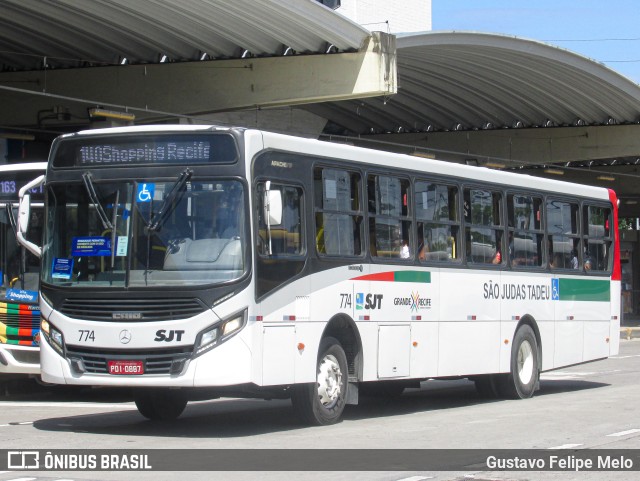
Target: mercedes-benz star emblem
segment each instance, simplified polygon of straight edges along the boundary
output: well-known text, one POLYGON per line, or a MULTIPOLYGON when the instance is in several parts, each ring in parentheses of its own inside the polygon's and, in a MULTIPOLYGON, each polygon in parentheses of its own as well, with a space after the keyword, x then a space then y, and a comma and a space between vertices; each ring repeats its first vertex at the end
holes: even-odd
POLYGON ((131 340, 132 336, 129 330, 122 330, 119 335, 120 342, 123 344, 128 344, 131 340))

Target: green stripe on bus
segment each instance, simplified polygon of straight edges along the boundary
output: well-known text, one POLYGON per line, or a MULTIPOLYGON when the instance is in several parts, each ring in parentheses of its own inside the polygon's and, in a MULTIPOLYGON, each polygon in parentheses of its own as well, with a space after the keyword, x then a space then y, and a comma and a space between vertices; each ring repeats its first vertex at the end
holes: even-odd
POLYGON ((431 273, 422 271, 394 271, 394 282, 410 282, 431 283, 431 273))
POLYGON ((10 335, 15 336, 19 335, 19 328, 6 326, 5 329, 5 335, 10 335))
POLYGON ((610 301, 610 282, 607 280, 583 279, 579 279, 559 278, 559 297, 561 301, 565 300, 584 301, 610 301))

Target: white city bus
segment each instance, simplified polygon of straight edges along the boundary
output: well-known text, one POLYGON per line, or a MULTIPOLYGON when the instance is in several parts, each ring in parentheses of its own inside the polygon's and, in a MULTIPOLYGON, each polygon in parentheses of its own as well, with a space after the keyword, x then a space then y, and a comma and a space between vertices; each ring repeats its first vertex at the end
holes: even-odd
MULTIPOLYGON (((151 420, 178 417, 189 400, 225 396, 290 398, 299 414, 312 425, 338 422, 346 404, 355 404, 362 390, 396 392, 430 378, 472 378, 482 393, 528 399, 539 386, 540 372, 603 358, 619 352, 620 279, 616 195, 610 190, 246 129, 196 126, 149 126, 88 131, 62 136, 52 146, 46 180, 46 215, 40 287, 43 337, 41 358, 43 379, 49 383, 133 387, 140 412, 151 420)), ((28 198, 21 203, 21 217, 28 217, 28 198)))
MULTIPOLYGON (((39 348, 40 312, 38 304, 38 293, 39 259, 19 245, 16 238, 16 222, 20 189, 31 180, 45 173, 47 162, 32 163, 10 164, 0 166, 0 379, 6 374, 18 374, 35 375, 39 374, 39 348)), ((33 199, 30 227, 26 237, 32 240, 41 239, 44 214, 43 208, 44 198, 42 186, 30 191, 33 199)))

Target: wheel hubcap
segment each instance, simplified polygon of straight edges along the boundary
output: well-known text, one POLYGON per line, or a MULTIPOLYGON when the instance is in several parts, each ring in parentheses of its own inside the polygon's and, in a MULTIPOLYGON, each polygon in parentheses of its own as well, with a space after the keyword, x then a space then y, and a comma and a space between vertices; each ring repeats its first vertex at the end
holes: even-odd
POLYGON ((330 408, 337 402, 341 392, 342 374, 338 361, 333 355, 327 355, 322 360, 319 366, 319 370, 317 379, 318 389, 318 395, 323 406, 330 408))
POLYGON ((517 366, 519 379, 525 385, 531 381, 534 375, 534 360, 533 351, 531 345, 528 341, 523 341, 518 350, 517 366))

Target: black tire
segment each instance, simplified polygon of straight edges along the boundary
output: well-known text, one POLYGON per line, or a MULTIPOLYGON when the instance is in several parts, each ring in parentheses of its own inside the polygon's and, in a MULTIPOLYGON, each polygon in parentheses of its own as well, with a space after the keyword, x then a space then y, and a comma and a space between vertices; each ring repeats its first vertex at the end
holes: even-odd
POLYGON ((181 391, 171 390, 164 390, 149 389, 145 390, 135 390, 134 395, 135 403, 140 413, 149 420, 160 421, 175 420, 182 414, 187 404, 188 400, 181 391))
POLYGON ((513 399, 526 399, 532 397, 539 384, 540 364, 538 347, 536 337, 530 326, 526 325, 522 325, 516 332, 512 345, 510 372, 508 375, 503 377, 500 387, 501 394, 505 397, 513 399))
POLYGON ((345 407, 345 400, 348 382, 348 368, 346 356, 342 347, 337 339, 330 337, 326 337, 320 342, 316 367, 317 383, 303 384, 294 386, 291 399, 295 411, 302 420, 311 425, 329 425, 339 422, 345 407))

